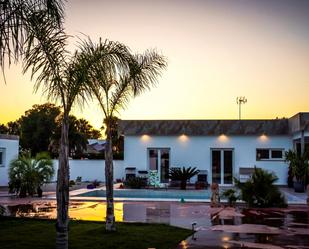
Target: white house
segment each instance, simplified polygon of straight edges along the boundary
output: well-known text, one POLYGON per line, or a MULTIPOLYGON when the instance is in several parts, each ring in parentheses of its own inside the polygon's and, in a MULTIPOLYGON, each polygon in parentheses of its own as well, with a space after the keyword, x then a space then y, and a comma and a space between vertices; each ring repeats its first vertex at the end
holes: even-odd
POLYGON ((124 120, 119 123, 119 130, 124 136, 124 164, 129 170, 138 171, 158 170, 161 182, 168 182, 167 174, 170 167, 194 166, 207 173, 208 182, 216 182, 222 185, 233 185, 233 176, 237 177, 248 169, 256 167, 266 169, 275 173, 279 179, 276 184, 287 185, 287 179, 288 166, 284 160, 284 152, 294 148, 303 152, 309 145, 309 113, 299 113, 288 119, 260 120, 124 120))
POLYGON ((18 136, 0 134, 0 186, 7 186, 8 184, 8 168, 11 160, 17 158, 19 150, 19 140, 18 136))

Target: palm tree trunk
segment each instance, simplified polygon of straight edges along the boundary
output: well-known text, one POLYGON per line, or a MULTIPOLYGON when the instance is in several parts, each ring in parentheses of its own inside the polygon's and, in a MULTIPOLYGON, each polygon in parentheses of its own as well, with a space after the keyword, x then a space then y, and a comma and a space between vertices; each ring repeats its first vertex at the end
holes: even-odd
POLYGON ((107 122, 107 137, 105 147, 105 172, 106 194, 106 230, 109 231, 116 231, 115 220, 114 211, 113 190, 113 163, 112 144, 112 140, 110 126, 110 122, 107 122))
POLYGON ((57 200, 57 212, 56 235, 56 249, 68 249, 68 227, 69 219, 68 215, 69 197, 69 163, 68 159, 69 153, 69 144, 68 135, 69 129, 68 114, 64 113, 64 115, 62 123, 60 144, 59 159, 59 165, 57 177, 57 190, 56 194, 57 200))

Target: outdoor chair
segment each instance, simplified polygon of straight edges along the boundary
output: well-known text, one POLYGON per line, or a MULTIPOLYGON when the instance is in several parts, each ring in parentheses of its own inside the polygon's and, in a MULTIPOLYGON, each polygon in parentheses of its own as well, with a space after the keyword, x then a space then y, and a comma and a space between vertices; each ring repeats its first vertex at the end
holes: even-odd
POLYGON ((195 183, 195 188, 198 189, 207 189, 208 185, 208 179, 207 181, 208 175, 208 171, 206 170, 200 170, 197 176, 197 181, 195 183))
POLYGON ((125 179, 128 180, 130 178, 135 178, 136 176, 136 168, 134 167, 126 167, 125 170, 125 179))

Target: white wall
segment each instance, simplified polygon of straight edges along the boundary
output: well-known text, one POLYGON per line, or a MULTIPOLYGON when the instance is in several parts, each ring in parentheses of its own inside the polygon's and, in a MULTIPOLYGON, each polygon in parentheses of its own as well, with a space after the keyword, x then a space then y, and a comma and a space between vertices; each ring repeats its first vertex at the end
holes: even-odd
POLYGON ((275 184, 286 185, 288 166, 284 161, 256 161, 256 148, 281 148, 287 150, 292 148, 292 139, 288 136, 274 136, 270 137, 262 136, 202 136, 150 136, 145 135, 141 136, 126 136, 124 147, 124 162, 126 166, 135 167, 139 170, 148 169, 147 158, 147 148, 170 148, 170 166, 173 167, 191 166, 196 167, 201 170, 208 170, 208 181, 211 182, 211 148, 228 148, 234 150, 234 175, 237 176, 240 167, 253 167, 255 166, 272 171, 277 175, 279 179, 275 184))
MULTIPOLYGON (((80 176, 82 177, 82 181, 92 181, 96 179, 97 180, 105 182, 105 175, 104 171, 105 167, 105 161, 103 160, 69 160, 70 170, 70 179, 75 181, 77 177, 80 176)), ((125 170, 124 162, 119 160, 115 161, 114 162, 114 180, 124 177, 125 173, 124 174, 125 170)), ((55 169, 55 175, 53 179, 55 182, 57 178, 58 160, 53 160, 54 165, 55 169)))
POLYGON ((11 161, 12 160, 16 158, 17 158, 19 149, 19 140, 3 139, 0 138, 0 147, 1 149, 5 149, 4 156, 4 164, 1 168, 0 166, 0 186, 7 186, 8 184, 8 168, 11 161))

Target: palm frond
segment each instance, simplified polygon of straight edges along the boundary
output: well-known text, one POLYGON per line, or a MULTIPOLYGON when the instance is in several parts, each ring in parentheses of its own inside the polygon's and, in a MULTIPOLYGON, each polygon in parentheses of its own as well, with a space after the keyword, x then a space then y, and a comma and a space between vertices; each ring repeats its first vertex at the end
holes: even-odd
POLYGON ((29 34, 28 31, 28 26, 32 24, 28 22, 28 17, 38 12, 44 13, 46 18, 43 20, 49 20, 53 22, 55 26, 61 27, 62 25, 64 14, 64 0, 2 0, 0 3, 0 37, 1 35, 0 44, 0 65, 3 69, 6 61, 10 65, 13 59, 15 63, 23 54, 24 48, 29 34))
POLYGON ((130 75, 129 75, 133 90, 134 96, 138 95, 146 90, 148 90, 157 83, 158 76, 160 76, 163 69, 165 69, 167 65, 166 59, 154 50, 148 50, 143 54, 138 54, 134 55, 132 60, 131 60, 129 65, 130 69, 130 75))
POLYGON ((63 29, 55 29, 54 23, 51 21, 45 20, 45 16, 40 13, 36 13, 29 17, 27 22, 32 24, 27 28, 28 34, 27 43, 28 45, 25 52, 23 70, 24 74, 27 70, 31 70, 31 78, 37 75, 35 87, 36 92, 43 84, 43 92, 47 95, 48 99, 53 100, 60 98, 64 100, 65 98, 65 88, 63 80, 64 74, 63 76, 64 69, 67 65, 68 52, 66 49, 67 38, 68 38, 63 29))

